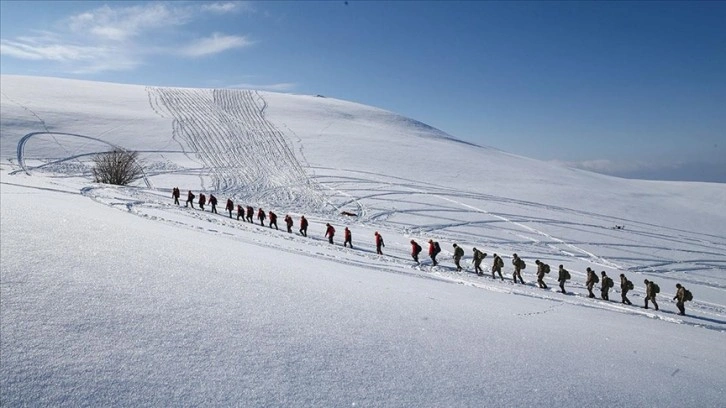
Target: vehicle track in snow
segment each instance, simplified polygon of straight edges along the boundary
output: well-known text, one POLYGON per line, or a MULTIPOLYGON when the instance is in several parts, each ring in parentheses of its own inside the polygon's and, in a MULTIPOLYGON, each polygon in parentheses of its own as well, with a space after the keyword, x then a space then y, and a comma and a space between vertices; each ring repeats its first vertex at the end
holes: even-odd
POLYGON ((657 276, 673 273, 680 273, 677 278, 685 282, 708 280, 708 274, 722 270, 726 264, 726 256, 720 249, 726 250, 726 242, 723 238, 698 232, 658 226, 631 219, 601 214, 589 211, 470 191, 462 191, 425 182, 364 171, 347 171, 323 167, 315 167, 321 174, 316 176, 319 183, 332 191, 336 191, 342 206, 355 205, 366 209, 364 222, 384 228, 394 228, 413 237, 422 235, 436 239, 476 245, 487 245, 508 251, 525 253, 528 258, 541 257, 553 259, 579 258, 596 266, 657 276), (558 237, 564 230, 574 230, 589 237, 584 240, 569 240, 558 237), (627 229, 615 230, 610 227, 616 224, 628 224, 627 229), (396 220, 397 214, 409 217, 402 223, 396 220), (325 171, 335 171, 334 175, 325 175, 325 171), (699 278, 687 276, 695 273, 699 278), (490 204, 497 207, 490 210, 490 204))
POLYGON ((189 148, 187 152, 195 154, 214 184, 208 188, 235 198, 262 204, 274 204, 278 205, 293 204, 311 209, 323 209, 328 205, 319 187, 310 179, 291 148, 284 134, 265 118, 264 114, 267 104, 257 92, 247 90, 156 88, 148 87, 149 101, 154 111, 161 116, 173 118, 173 138, 184 143, 189 148))

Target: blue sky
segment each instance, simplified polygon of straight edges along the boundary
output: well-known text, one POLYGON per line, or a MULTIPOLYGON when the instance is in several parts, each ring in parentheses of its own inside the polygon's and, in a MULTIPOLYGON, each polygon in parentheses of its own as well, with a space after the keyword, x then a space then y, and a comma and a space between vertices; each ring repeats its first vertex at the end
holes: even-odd
POLYGON ((387 109, 432 125, 461 139, 536 158, 570 163, 575 166, 621 176, 726 182, 726 2, 361 2, 352 0, 319 2, 0 2, 0 69, 7 74, 39 75, 148 85, 199 87, 243 87, 304 94, 321 94, 387 109))

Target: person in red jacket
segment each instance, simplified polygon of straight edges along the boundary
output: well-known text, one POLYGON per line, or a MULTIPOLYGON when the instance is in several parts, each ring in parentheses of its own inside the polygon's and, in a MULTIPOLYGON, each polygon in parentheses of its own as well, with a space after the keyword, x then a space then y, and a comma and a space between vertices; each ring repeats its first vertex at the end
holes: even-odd
POLYGON ((307 237, 307 234, 308 222, 304 215, 302 215, 300 221, 300 231, 299 229, 300 234, 306 237, 307 237))
POLYGON ((422 250, 422 247, 414 240, 410 240, 412 250, 411 255, 413 259, 417 264, 420 263, 418 257, 418 256, 422 250))
POLYGON ((261 226, 264 226, 264 221, 266 217, 266 215, 262 208, 259 208, 257 216, 259 221, 260 221, 261 226))
POLYGON ((428 253, 432 261, 433 265, 433 266, 437 266, 437 264, 436 257, 441 250, 439 244, 431 239, 427 242, 429 243, 428 253))
POLYGON ((277 224, 276 219, 277 221, 277 216, 273 211, 269 211, 269 226, 271 229, 274 224, 275 229, 278 230, 279 230, 277 224))
POLYGON ((246 209, 246 218, 245 218, 249 223, 253 223, 253 220, 254 210, 252 206, 247 206, 246 209))
POLYGON ((202 193, 200 193, 199 198, 199 203, 198 201, 201 210, 204 211, 204 206, 206 203, 206 196, 202 193))
MULTIPOLYGON (((232 213, 234 209, 234 205, 232 200, 230 199, 228 199, 226 203, 226 207, 225 208, 229 213, 230 218, 232 218, 232 213)), ((239 218, 239 211, 238 213, 238 220, 239 218)))
POLYGON ((237 206, 237 220, 241 219, 242 217, 244 221, 244 216, 245 212, 243 207, 239 204, 237 206))
POLYGON ((350 244, 350 248, 354 248, 352 246, 352 236, 351 232, 347 226, 344 231, 344 247, 345 247, 349 244, 350 244))
POLYGON ((285 224, 286 224, 288 234, 289 232, 290 234, 292 230, 293 222, 292 217, 288 214, 287 213, 284 219, 285 224))
POLYGON ((383 255, 382 250, 381 248, 386 246, 385 245, 382 237, 377 230, 374 234, 375 238, 376 250, 377 254, 382 255, 383 255))
POLYGON ((332 244, 333 244, 333 238, 335 233, 335 229, 334 228, 331 224, 327 223, 326 226, 327 227, 326 230, 325 237, 328 237, 329 243, 332 244))

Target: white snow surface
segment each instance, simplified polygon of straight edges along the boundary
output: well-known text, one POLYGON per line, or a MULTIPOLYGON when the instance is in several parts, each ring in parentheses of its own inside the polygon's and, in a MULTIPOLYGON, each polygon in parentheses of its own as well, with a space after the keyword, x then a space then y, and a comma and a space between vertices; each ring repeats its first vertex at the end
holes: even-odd
POLYGON ((576 170, 464 142, 422 123, 381 109, 329 98, 245 90, 159 88, 47 78, 2 75, 0 123, 0 406, 274 406, 437 407, 484 406, 721 407, 726 399, 726 184, 627 180, 576 170), (146 177, 126 187, 95 184, 91 176, 91 157, 114 146, 141 152, 146 177), (230 219, 223 209, 226 199, 277 213, 280 230, 230 219), (586 298, 585 268, 605 271, 617 282, 609 301, 586 298), (220 214, 183 207, 187 191, 216 195, 220 214), (685 316, 678 316, 673 298, 678 281, 695 294, 685 316), (660 312, 644 308, 644 278, 658 282, 660 312), (635 283, 631 307, 621 304, 618 274, 624 273, 635 283), (513 252, 526 260, 525 285, 511 283, 513 252), (550 264, 549 289, 537 288, 535 258, 550 264), (484 277, 473 274, 472 246, 487 253, 484 277), (505 282, 490 278, 491 254, 503 255, 505 282), (559 263, 573 274, 566 294, 559 294, 556 279, 559 263), (438 240, 444 249, 435 268, 426 255, 428 239, 438 240), (454 242, 465 249, 464 271, 457 273, 452 260, 454 242), (409 257, 411 238, 424 247, 419 266, 409 257), (299 216, 305 214, 311 222, 307 238, 297 233, 299 216), (385 237, 384 255, 375 255, 374 231, 385 237), (322 236, 328 221, 337 229, 334 246, 322 236), (352 230, 354 249, 341 246, 345 226, 352 230), (172 204, 171 188, 180 187, 182 206, 172 204), (284 214, 294 217, 293 233, 284 232, 284 214))

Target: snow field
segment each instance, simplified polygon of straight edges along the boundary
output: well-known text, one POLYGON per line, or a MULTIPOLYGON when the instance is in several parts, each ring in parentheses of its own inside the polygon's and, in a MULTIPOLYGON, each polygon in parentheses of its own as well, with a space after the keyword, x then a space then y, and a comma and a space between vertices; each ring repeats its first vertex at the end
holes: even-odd
POLYGON ((726 310, 726 217, 722 210, 726 189, 722 184, 651 182, 619 179, 577 171, 462 142, 424 124, 382 110, 333 99, 250 91, 153 88, 40 78, 2 76, 0 159, 1 232, 0 317, 0 401, 3 405, 94 406, 183 405, 406 406, 719 406, 724 397, 726 310), (128 188, 90 183, 89 157, 113 144, 143 152, 147 178, 128 188), (584 271, 589 266, 614 278, 624 272, 635 284, 632 308, 619 304, 619 290, 611 291, 611 302, 586 298, 584 271), (280 231, 230 219, 223 209, 228 196, 238 203, 277 212, 280 231), (475 275, 470 260, 472 246, 490 254, 483 264, 487 270, 494 252, 503 256, 505 282, 475 275), (218 215, 182 206, 188 190, 218 196, 218 215), (675 315, 674 283, 681 282, 695 294, 685 317, 675 315), (660 312, 642 309, 644 278, 658 282, 660 312), (524 286, 511 283, 511 254, 517 252, 527 263, 524 286), (536 288, 534 259, 550 263, 549 290, 536 288), (567 296, 557 292, 556 270, 561 262, 572 274, 567 296), (429 237, 441 242, 440 266, 431 268, 426 252, 429 237), (464 272, 455 272, 451 258, 454 241, 465 249, 464 272), (413 238, 424 248, 419 266, 411 261, 409 240, 413 238), (374 253, 373 231, 382 233, 386 244, 383 257, 374 253), (336 245, 329 245, 323 235, 326 221, 336 226, 336 245), (296 234, 302 213, 310 219, 309 238, 296 234), (342 248, 344 226, 352 228, 354 249, 342 248), (286 212, 295 218, 294 234, 283 232, 286 212), (182 189, 181 207, 171 204, 171 187, 182 189))

